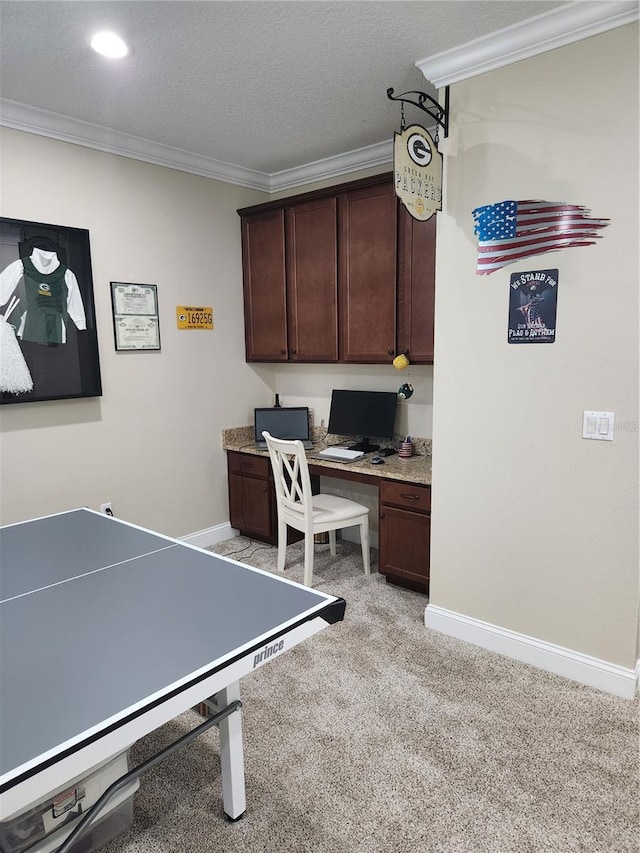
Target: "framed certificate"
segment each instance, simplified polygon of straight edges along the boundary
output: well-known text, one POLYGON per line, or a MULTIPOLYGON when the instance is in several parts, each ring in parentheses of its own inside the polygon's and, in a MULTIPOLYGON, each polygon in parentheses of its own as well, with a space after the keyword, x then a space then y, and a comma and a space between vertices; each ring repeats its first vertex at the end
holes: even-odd
POLYGON ((157 285, 111 282, 111 292, 115 347, 116 351, 136 351, 161 350, 157 290, 157 285))

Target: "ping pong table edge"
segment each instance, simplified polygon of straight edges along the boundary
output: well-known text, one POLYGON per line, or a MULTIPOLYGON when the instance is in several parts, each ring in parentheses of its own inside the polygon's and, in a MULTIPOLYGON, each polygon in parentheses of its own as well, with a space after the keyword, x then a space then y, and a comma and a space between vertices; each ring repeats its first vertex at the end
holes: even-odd
MULTIPOLYGON (((239 680, 329 626, 343 619, 346 607, 344 599, 333 597, 322 608, 306 614, 294 624, 275 631, 233 658, 173 690, 133 713, 13 777, 0 783, 0 820, 7 820, 52 793, 74 784, 103 763, 128 749, 137 741, 184 712, 213 697, 219 697, 218 705, 225 707, 240 699, 239 680)), ((244 771, 240 707, 219 724, 224 813, 232 820, 236 820, 245 810, 244 771)))

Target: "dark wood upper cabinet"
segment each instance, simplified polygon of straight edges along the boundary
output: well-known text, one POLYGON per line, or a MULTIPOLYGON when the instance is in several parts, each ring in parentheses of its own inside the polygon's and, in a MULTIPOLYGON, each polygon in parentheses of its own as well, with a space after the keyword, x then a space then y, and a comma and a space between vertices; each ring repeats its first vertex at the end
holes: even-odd
POLYGON ((242 218, 242 235, 246 356, 248 361, 284 361, 288 360, 287 337, 286 285, 284 227, 284 210, 271 210, 242 218))
POLYGON ((340 355, 343 362, 387 363, 396 355, 396 257, 397 203, 393 185, 388 181, 386 184, 341 193, 339 197, 340 323, 340 355))
POLYGON ((242 224, 246 355, 248 361, 286 361, 336 363, 388 363, 397 353, 406 352, 412 363, 433 363, 433 321, 435 266, 435 217, 425 223, 414 220, 396 198, 391 173, 368 178, 239 210, 242 224))
POLYGON ((397 340, 398 350, 405 353, 412 363, 433 363, 434 351, 434 317, 436 238, 436 214, 426 221, 416 221, 400 203, 399 207, 398 306, 398 333, 397 340))
POLYGON ((289 360, 300 361, 335 362, 338 358, 338 304, 337 233, 336 198, 328 197, 286 208, 286 254, 288 321, 288 344, 289 360))

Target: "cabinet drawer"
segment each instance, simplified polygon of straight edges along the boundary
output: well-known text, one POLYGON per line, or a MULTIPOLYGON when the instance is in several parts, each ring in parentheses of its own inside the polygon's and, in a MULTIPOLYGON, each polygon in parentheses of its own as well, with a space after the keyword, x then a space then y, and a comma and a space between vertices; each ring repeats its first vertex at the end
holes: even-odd
POLYGON ((268 478, 270 475, 270 461, 268 457, 264 457, 251 454, 247 454, 232 452, 228 452, 228 469, 230 473, 237 473, 251 476, 268 478))
POLYGON ((386 504, 410 510, 416 512, 429 513, 431 506, 431 487, 398 481, 383 480, 380 485, 380 504, 386 504))

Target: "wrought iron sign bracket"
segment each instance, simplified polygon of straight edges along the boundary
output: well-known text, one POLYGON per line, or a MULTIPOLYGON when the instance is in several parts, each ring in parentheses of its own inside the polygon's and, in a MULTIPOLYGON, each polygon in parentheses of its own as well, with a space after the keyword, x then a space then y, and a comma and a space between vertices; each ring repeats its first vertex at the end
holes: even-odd
POLYGON ((448 137, 449 109, 449 86, 445 87, 445 101, 444 106, 440 105, 436 100, 429 95, 425 93, 417 91, 411 91, 403 93, 395 97, 393 88, 387 89, 387 97, 392 100, 410 104, 426 112, 444 131, 444 138, 448 137), (409 97, 406 96, 415 96, 415 100, 409 97))

